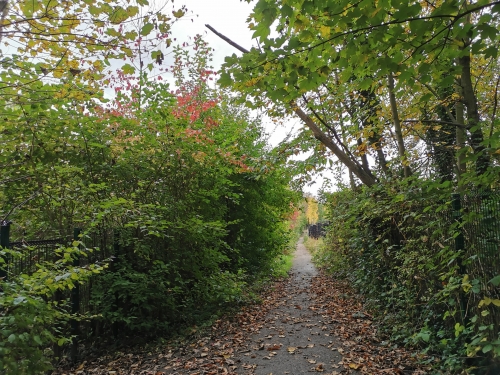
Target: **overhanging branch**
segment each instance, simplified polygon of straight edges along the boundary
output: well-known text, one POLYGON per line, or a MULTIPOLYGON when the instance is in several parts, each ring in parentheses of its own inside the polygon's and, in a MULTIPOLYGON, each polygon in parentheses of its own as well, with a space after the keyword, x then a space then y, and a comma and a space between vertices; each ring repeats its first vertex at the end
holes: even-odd
MULTIPOLYGON (((354 161, 328 136, 323 132, 310 116, 303 111, 294 101, 290 101, 288 104, 298 117, 304 121, 304 122, 312 132, 315 138, 318 140, 331 150, 335 156, 367 186, 374 186, 378 181, 374 176, 366 171, 354 161)), ((248 53, 248 50, 231 41, 230 39, 219 33, 209 25, 206 25, 211 31, 228 43, 244 53, 248 53)))

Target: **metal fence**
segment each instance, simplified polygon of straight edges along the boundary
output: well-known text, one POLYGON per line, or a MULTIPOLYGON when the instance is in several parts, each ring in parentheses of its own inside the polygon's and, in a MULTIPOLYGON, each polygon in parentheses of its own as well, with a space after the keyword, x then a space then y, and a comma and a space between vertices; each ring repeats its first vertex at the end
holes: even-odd
POLYGON ((455 250, 463 254, 460 259, 460 267, 459 271, 461 275, 468 275, 469 280, 477 280, 479 292, 468 293, 467 299, 464 303, 464 316, 466 320, 474 315, 482 316, 483 325, 493 324, 495 335, 499 332, 500 310, 492 305, 478 309, 479 302, 486 297, 490 299, 500 299, 500 286, 496 286, 489 281, 500 274, 500 191, 490 190, 484 191, 469 192, 463 195, 454 194, 452 198, 452 216, 456 224, 454 244, 455 250))
MULTIPOLYGON (((80 267, 107 260, 111 260, 118 250, 118 239, 113 231, 102 227, 95 228, 87 234, 82 234, 81 229, 75 227, 73 235, 62 238, 43 240, 25 240, 10 242, 10 222, 1 222, 0 227, 0 247, 17 250, 17 256, 4 259, 6 265, 2 271, 0 268, 0 277, 5 281, 12 277, 23 274, 32 274, 38 269, 38 265, 45 262, 55 262, 60 259, 60 253, 56 251, 59 247, 73 246, 73 241, 77 240, 84 254, 74 259, 72 265, 80 267)), ((53 298, 59 301, 68 300, 72 314, 83 316, 85 314, 98 314, 91 305, 91 298, 93 278, 84 283, 78 283, 69 291, 65 293, 57 293, 53 298)), ((78 347, 78 337, 89 335, 91 324, 76 319, 69 322, 68 332, 74 337, 71 349, 71 358, 76 361, 78 347)), ((59 347, 54 349, 59 352, 59 347)))

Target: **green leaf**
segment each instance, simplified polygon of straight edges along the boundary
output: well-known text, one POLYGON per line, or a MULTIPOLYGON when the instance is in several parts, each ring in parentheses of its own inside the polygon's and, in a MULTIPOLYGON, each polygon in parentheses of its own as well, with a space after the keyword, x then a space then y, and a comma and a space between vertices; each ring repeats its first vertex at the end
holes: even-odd
POLYGON ((178 9, 180 10, 174 11, 171 13, 175 16, 173 17, 179 18, 183 17, 185 13, 182 9, 178 9))
POLYGON ((129 31, 125 33, 124 36, 127 40, 135 41, 137 39, 138 35, 136 31, 129 31))
POLYGON ((233 82, 230 74, 226 72, 223 72, 220 77, 218 81, 219 84, 223 87, 229 87, 232 83, 233 82))
POLYGON ((126 10, 128 17, 132 17, 136 16, 139 12, 139 7, 137 6, 128 6, 126 10))
POLYGON ((486 353, 492 350, 493 346, 490 344, 485 345, 482 349, 482 352, 485 353, 486 353))
POLYGON ((361 81, 360 85, 359 85, 362 90, 367 90, 372 87, 371 86, 373 83, 373 79, 366 77, 368 78, 364 78, 362 82, 361 81))
POLYGON ((135 68, 131 65, 127 63, 122 66, 123 73, 125 74, 129 74, 131 75, 135 73, 135 68))
POLYGON ((111 27, 112 28, 108 28, 105 32, 106 34, 114 37, 118 37, 121 36, 121 32, 120 34, 118 31, 111 27))
POLYGON ((140 34, 144 36, 146 36, 154 29, 154 25, 151 23, 146 23, 142 28, 140 34))
POLYGON ((127 11, 121 7, 116 7, 113 11, 113 12, 109 17, 109 21, 113 24, 119 24, 123 22, 129 18, 129 15, 127 11))
POLYGON ((101 9, 97 7, 92 5, 93 6, 89 6, 88 10, 91 15, 95 17, 101 14, 101 9))
POLYGON ((20 296, 16 297, 13 301, 13 305, 18 305, 26 301, 26 298, 22 296, 20 296))
POLYGON ((489 279, 489 283, 493 284, 495 286, 499 286, 500 284, 500 275, 499 275, 495 277, 490 280, 489 279))
POLYGON ((283 4, 281 8, 281 12, 284 17, 292 17, 294 15, 294 11, 293 8, 286 4, 283 4))

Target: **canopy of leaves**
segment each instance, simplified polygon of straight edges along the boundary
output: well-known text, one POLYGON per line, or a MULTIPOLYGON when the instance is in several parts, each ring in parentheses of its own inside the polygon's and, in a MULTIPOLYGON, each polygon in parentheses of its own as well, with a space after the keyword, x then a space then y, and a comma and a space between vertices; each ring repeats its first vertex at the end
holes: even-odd
POLYGON ((499 3, 483 1, 472 2, 452 1, 423 2, 355 1, 333 1, 327 2, 301 1, 271 2, 263 0, 256 3, 249 25, 259 43, 259 48, 253 48, 238 59, 236 55, 226 58, 225 71, 218 82, 225 86, 230 85, 242 93, 241 100, 252 106, 267 106, 275 115, 294 111, 305 122, 315 137, 329 149, 331 157, 338 160, 364 184, 370 186, 379 181, 402 174, 408 176, 413 172, 426 175, 434 173, 441 178, 457 178, 450 162, 458 165, 455 169, 463 172, 463 160, 453 162, 446 158, 460 149, 462 155, 472 151, 476 171, 481 175, 491 163, 490 154, 483 140, 496 133, 496 99, 480 95, 478 89, 497 66, 499 3), (458 143, 446 135, 462 130, 458 143), (465 106, 465 115, 461 113, 457 106, 465 106))

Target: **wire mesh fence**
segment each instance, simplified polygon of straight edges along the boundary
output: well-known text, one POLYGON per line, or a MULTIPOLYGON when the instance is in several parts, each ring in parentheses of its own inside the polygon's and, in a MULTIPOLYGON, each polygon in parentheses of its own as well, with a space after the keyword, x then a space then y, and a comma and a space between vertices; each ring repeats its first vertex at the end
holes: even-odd
MULTIPOLYGON (((467 293, 467 299, 464 314, 466 319, 476 316, 481 316, 481 321, 484 326, 492 325, 495 337, 500 331, 498 323, 500 319, 500 310, 492 304, 487 305, 484 301, 500 299, 500 285, 490 282, 500 274, 500 191, 489 190, 485 191, 468 192, 462 196, 455 197, 460 202, 455 207, 456 219, 459 223, 455 243, 455 250, 462 252, 460 273, 469 280, 476 284, 471 284, 472 293, 467 293)), ((464 284, 463 288, 469 288, 464 284)))
MULTIPOLYGON (((84 233, 79 229, 75 228, 73 235, 55 239, 10 241, 10 223, 3 221, 0 234, 1 247, 16 251, 4 257, 5 263, 0 276, 4 281, 24 274, 29 275, 34 274, 43 263, 53 264, 61 258, 60 247, 71 247, 78 246, 82 251, 73 259, 72 266, 85 267, 91 264, 112 260, 118 245, 116 237, 113 230, 103 227, 92 228, 88 233, 84 233)), ((73 288, 63 293, 58 292, 53 296, 53 300, 73 314, 80 317, 95 315, 99 313, 92 305, 92 286, 95 279, 91 278, 84 283, 76 283, 73 288)), ((84 319, 73 319, 60 328, 70 333, 73 338, 71 348, 71 357, 76 360, 78 348, 79 337, 88 337, 92 332, 92 324, 84 319)), ((55 352, 60 352, 60 348, 54 348, 55 352)))

